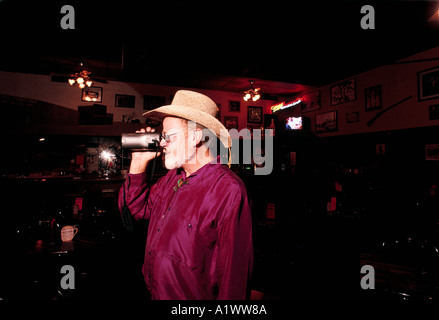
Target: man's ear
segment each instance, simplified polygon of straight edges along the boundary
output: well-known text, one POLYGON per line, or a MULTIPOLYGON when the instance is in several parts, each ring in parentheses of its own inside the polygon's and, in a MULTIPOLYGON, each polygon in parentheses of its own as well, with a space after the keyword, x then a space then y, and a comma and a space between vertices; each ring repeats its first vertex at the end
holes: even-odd
POLYGON ((203 142, 203 131, 201 129, 197 128, 194 131, 194 133, 195 145, 198 146, 203 142))

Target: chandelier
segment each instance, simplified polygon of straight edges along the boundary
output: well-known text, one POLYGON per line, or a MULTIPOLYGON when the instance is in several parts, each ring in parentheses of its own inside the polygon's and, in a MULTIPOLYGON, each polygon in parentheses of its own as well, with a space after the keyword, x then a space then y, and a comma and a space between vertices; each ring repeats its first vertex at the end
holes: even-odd
POLYGON ((249 80, 251 88, 248 90, 244 92, 244 96, 243 97, 244 101, 248 101, 250 98, 254 101, 255 101, 259 100, 261 96, 260 95, 259 90, 260 92, 260 88, 253 88, 253 82, 256 80, 249 80))
MULTIPOLYGON (((90 77, 91 72, 86 70, 87 69, 82 69, 81 71, 70 76, 72 77, 68 80, 68 81, 70 85, 78 85, 81 89, 85 87, 85 86, 90 87, 93 83, 90 77)), ((83 67, 83 63, 80 63, 80 66, 83 67)))

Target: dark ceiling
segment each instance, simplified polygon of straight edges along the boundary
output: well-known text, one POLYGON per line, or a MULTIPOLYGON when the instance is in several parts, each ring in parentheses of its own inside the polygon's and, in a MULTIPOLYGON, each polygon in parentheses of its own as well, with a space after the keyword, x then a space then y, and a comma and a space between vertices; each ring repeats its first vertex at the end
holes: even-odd
POLYGON ((250 79, 257 79, 255 85, 260 86, 265 94, 280 95, 293 95, 309 86, 324 85, 397 60, 439 45, 439 23, 428 21, 439 8, 439 1, 359 1, 244 2, 206 1, 201 5, 190 4, 188 0, 176 3, 165 1, 156 2, 127 0, 120 2, 92 1, 41 1, 0 0, 0 25, 1 35, 0 70, 62 75, 78 71, 79 62, 83 61, 96 78, 233 91, 242 91, 248 89, 250 79), (67 3, 75 8, 75 30, 64 30, 60 27, 61 7, 67 3), (360 27, 361 7, 367 3, 375 8, 375 30, 364 30, 360 27))

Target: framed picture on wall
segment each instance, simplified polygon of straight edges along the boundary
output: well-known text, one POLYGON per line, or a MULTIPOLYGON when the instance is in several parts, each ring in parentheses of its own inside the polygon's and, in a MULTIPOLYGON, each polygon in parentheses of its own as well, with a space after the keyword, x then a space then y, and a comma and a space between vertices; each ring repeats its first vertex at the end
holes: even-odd
POLYGON ((331 106, 337 105, 339 104, 348 102, 353 101, 356 99, 356 87, 355 78, 353 78, 339 83, 335 85, 330 88, 330 102, 331 106))
POLYGON ((229 111, 232 112, 240 112, 240 101, 233 101, 229 100, 229 111))
POLYGON ((102 103, 102 99, 103 89, 102 87, 86 87, 82 89, 82 92, 81 101, 85 101, 102 103))
POLYGON ((381 94, 381 85, 377 85, 377 86, 370 87, 365 89, 365 107, 366 111, 376 110, 377 109, 381 109, 382 107, 381 94))
POLYGON ((346 113, 346 122, 348 123, 352 123, 359 122, 359 113, 358 111, 356 112, 350 112, 346 113))
POLYGON ((143 110, 151 110, 165 105, 166 103, 166 98, 162 96, 144 95, 143 108, 143 110))
POLYGON ((429 120, 438 120, 439 118, 439 104, 435 104, 437 105, 430 105, 429 108, 429 120))
POLYGON ((135 106, 135 96, 131 95, 117 94, 115 96, 115 106, 117 107, 130 108, 134 108, 135 106))
POLYGON ((224 126, 225 126, 227 130, 233 129, 237 129, 238 131, 238 126, 239 122, 238 121, 238 117, 236 116, 224 116, 224 126))
POLYGON ((433 144, 429 145, 425 145, 426 160, 433 161, 439 161, 439 144, 433 144))
POLYGON ((303 95, 302 98, 302 113, 320 109, 321 105, 320 104, 320 90, 317 90, 303 95))
POLYGON ((249 123, 262 124, 263 120, 262 109, 262 107, 250 106, 248 106, 248 113, 247 122, 249 123))
POLYGON ((432 99, 439 98, 439 66, 434 68, 418 72, 418 99, 419 101, 432 99))
POLYGON ((331 111, 329 112, 323 113, 315 115, 315 132, 317 133, 321 133, 332 132, 337 131, 337 111, 331 111))

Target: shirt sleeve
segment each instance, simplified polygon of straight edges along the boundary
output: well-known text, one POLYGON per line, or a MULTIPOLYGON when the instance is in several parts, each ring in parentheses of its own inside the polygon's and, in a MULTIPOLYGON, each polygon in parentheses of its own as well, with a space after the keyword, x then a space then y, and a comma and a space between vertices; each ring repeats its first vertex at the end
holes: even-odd
POLYGON ((121 188, 119 192, 118 204, 121 211, 126 201, 127 205, 131 212, 131 213, 136 220, 145 219, 150 219, 150 214, 148 196, 148 186, 146 180, 146 173, 142 173, 138 174, 128 174, 126 179, 121 188), (125 201, 124 200, 124 192, 125 194, 125 201))
POLYGON ((218 288, 219 291, 218 296, 218 300, 243 300, 249 297, 249 292, 248 283, 251 276, 253 265, 253 251, 252 232, 251 209, 246 192, 241 190, 241 192, 234 193, 230 200, 231 204, 227 207, 226 211, 223 215, 224 219, 219 230, 219 250, 217 264, 218 288))

